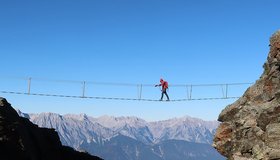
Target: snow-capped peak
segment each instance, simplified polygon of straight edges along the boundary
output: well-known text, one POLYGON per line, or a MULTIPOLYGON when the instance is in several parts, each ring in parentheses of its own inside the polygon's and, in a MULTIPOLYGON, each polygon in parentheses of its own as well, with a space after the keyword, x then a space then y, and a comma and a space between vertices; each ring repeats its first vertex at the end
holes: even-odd
POLYGON ((85 114, 71 114, 61 115, 53 113, 27 114, 17 111, 21 116, 28 117, 32 122, 37 124, 42 127, 54 128, 60 133, 62 141, 68 144, 71 143, 75 143, 74 146, 78 146, 80 142, 78 139, 82 139, 85 142, 101 142, 117 135, 123 135, 140 141, 146 144, 157 143, 164 140, 182 140, 201 143, 211 143, 214 132, 219 123, 215 121, 204 121, 200 119, 187 116, 179 118, 173 118, 168 120, 152 122, 148 122, 138 117, 116 117, 107 115, 96 118, 91 117, 85 114), (72 133, 78 138, 74 140, 70 138, 72 133))

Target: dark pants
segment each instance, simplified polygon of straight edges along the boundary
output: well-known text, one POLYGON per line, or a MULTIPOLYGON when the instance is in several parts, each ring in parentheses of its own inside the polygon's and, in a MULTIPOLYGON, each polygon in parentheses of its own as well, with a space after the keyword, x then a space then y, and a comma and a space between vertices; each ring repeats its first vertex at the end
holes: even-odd
POLYGON ((162 95, 160 100, 162 100, 164 95, 165 94, 167 98, 168 101, 169 99, 169 97, 166 91, 166 89, 162 89, 162 95))

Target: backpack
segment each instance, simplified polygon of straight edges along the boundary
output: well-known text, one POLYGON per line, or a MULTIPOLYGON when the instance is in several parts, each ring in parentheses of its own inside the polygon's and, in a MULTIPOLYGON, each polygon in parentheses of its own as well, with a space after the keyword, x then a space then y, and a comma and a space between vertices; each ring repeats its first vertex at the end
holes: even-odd
POLYGON ((166 81, 165 80, 164 87, 165 88, 167 89, 168 87, 168 82, 166 81))

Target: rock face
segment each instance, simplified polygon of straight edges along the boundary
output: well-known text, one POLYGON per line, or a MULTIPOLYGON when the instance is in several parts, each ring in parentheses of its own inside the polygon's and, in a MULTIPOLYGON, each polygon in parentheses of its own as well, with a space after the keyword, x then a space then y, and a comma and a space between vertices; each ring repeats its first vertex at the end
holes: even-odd
POLYGON ((267 61, 264 65, 264 72, 258 81, 246 91, 242 97, 234 103, 226 107, 219 116, 218 120, 222 122, 218 128, 215 137, 213 146, 223 155, 232 160, 273 160, 280 159, 280 66, 280 29, 278 32, 274 33, 270 39, 270 50, 267 61))
POLYGON ((19 117, 17 113, 11 106, 4 98, 0 98, 0 159, 7 160, 70 160, 101 160, 100 158, 92 156, 86 153, 78 152, 69 147, 62 146, 57 133, 54 129, 40 128, 32 123, 26 118, 19 117))

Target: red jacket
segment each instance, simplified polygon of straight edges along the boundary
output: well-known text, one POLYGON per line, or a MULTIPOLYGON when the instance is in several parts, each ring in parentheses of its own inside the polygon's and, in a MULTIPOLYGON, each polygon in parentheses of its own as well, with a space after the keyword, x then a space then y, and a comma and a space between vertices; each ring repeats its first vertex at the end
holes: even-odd
POLYGON ((163 87, 161 88, 163 89, 167 89, 168 87, 168 82, 163 80, 164 81, 159 82, 162 83, 158 85, 163 87))

